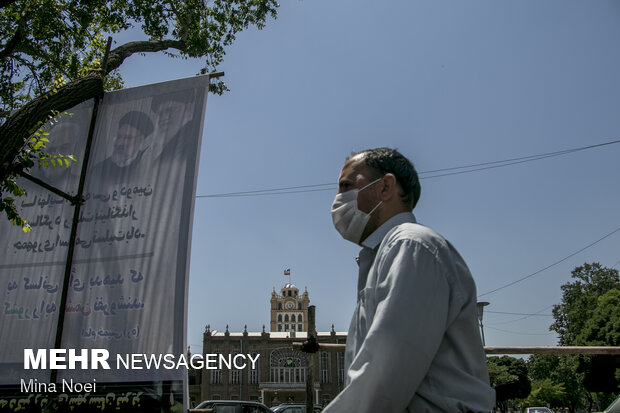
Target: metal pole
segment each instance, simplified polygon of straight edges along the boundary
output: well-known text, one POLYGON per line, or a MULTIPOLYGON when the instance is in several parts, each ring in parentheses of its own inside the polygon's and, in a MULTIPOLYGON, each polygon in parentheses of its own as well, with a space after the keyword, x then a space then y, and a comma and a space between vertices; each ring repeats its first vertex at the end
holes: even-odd
POLYGON ((477 302, 477 309, 478 317, 481 331, 482 343, 484 347, 485 345, 485 341, 483 325, 483 317, 484 307, 490 304, 489 302, 477 302))
MULTIPOLYGON (((68 248, 61 298, 59 308, 59 317, 56 332, 54 347, 56 349, 61 349, 62 335, 64 324, 66 303, 68 295, 72 264, 73 262, 74 250, 80 211, 83 200, 83 193, 85 182, 85 177, 88 165, 92 143, 100 100, 100 98, 95 98, 95 100, 84 154, 84 158, 76 198, 82 201, 75 204, 72 224, 68 248)), ((109 37, 104 58, 104 67, 107 66, 107 62, 113 38, 109 37)), ((52 370, 50 378, 50 382, 55 383, 57 378, 57 370, 52 370)))
MULTIPOLYGON (((316 353, 312 352, 313 353, 308 353, 309 364, 307 373, 306 384, 306 413, 313 413, 313 370, 316 358, 316 353)), ((308 340, 312 337, 316 337, 315 314, 315 305, 308 306, 308 340)))

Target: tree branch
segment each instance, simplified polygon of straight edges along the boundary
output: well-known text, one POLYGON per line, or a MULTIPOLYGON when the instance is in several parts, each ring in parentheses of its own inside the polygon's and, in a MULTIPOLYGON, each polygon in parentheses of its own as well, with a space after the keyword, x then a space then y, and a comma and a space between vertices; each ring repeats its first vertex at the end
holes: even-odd
POLYGON ((18 0, 0 0, 0 8, 3 8, 8 6, 16 2, 18 0))
POLYGON ((87 100, 103 94, 103 77, 98 73, 93 73, 59 88, 55 93, 43 95, 31 101, 7 119, 0 127, 0 181, 6 180, 10 173, 10 166, 16 155, 23 146, 25 141, 32 134, 32 128, 40 122, 45 122, 53 111, 61 112, 87 100))
MULTIPOLYGON (((45 122, 54 110, 61 112, 87 100, 101 95, 103 91, 103 76, 99 73, 93 73, 76 80, 60 88, 54 93, 41 96, 33 100, 7 119, 0 127, 0 182, 9 176, 10 166, 15 156, 32 132, 32 128, 40 122, 45 122)), ((118 68, 126 58, 135 53, 157 52, 172 48, 182 51, 185 47, 185 42, 181 40, 155 40, 130 42, 118 47, 110 52, 106 74, 118 68)))
POLYGON ((135 53, 157 52, 173 48, 182 51, 184 50, 186 45, 184 41, 180 40, 169 40, 162 40, 140 41, 130 42, 120 46, 111 51, 108 61, 107 70, 107 74, 119 67, 124 61, 128 57, 135 53))
POLYGON ((17 46, 22 40, 22 36, 26 22, 26 20, 23 13, 20 17, 17 28, 12 38, 5 44, 3 48, 0 52, 0 61, 11 55, 17 46))

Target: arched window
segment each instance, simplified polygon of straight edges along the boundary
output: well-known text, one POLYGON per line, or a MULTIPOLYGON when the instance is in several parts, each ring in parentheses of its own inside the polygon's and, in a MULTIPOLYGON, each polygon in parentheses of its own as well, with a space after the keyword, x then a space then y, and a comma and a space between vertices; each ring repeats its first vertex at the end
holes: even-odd
POLYGON ((294 314, 292 315, 291 316, 291 322, 294 322, 292 323, 296 322, 296 318, 294 314))
POLYGON ((277 320, 278 322, 282 322, 282 315, 280 314, 278 314, 277 320))
POLYGON ((302 304, 300 303, 298 303, 298 310, 302 310, 302 304))
POLYGON ((277 383, 305 383, 306 371, 308 362, 305 354, 288 348, 278 348, 273 351, 270 356, 270 381, 277 383))
POLYGON ((282 310, 282 303, 278 303, 278 310, 282 310))
POLYGON ((302 322, 303 321, 303 317, 302 314, 299 314, 298 317, 298 322, 302 322))
POLYGON ((286 322, 289 322, 289 316, 287 313, 284 318, 285 323, 286 322))

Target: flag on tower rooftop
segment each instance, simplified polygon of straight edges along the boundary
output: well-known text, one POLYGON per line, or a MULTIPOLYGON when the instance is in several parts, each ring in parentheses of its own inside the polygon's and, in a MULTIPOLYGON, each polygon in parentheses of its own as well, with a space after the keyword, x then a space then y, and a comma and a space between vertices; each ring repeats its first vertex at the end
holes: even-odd
POLYGON ((290 276, 290 268, 285 270, 284 271, 284 276, 290 276))

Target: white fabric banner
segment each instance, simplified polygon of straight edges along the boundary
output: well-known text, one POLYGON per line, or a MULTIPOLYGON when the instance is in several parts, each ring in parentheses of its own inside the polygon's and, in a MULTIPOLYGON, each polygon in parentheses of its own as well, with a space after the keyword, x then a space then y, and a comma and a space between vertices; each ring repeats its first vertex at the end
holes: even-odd
MULTIPOLYGON (((81 208, 67 300, 61 348, 109 350, 111 370, 60 370, 57 377, 85 381, 110 382, 180 380, 186 375, 183 369, 147 369, 144 362, 137 365, 143 368, 117 370, 117 355, 144 354, 148 357, 161 354, 185 354, 186 347, 187 293, 190 246, 196 178, 209 77, 204 76, 107 93, 99 107, 84 192, 85 202, 81 208)), ((23 371, 24 348, 48 349, 54 346, 73 208, 68 201, 28 182, 28 195, 19 203, 23 215, 34 228, 28 234, 0 219, 0 227, 5 237, 0 252, 0 291, 5 296, 0 316, 0 384, 16 384, 23 378, 34 377, 47 381, 38 370, 23 371)), ((50 146, 62 141, 55 130, 66 123, 76 124, 68 135, 81 150, 72 148, 80 160, 90 119, 88 109, 78 109, 72 118, 65 117, 50 133, 50 146)), ((81 165, 62 170, 62 189, 75 193, 81 165)), ((52 172, 44 169, 39 175, 52 172)))

